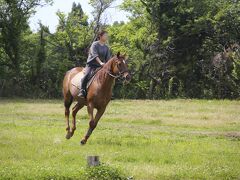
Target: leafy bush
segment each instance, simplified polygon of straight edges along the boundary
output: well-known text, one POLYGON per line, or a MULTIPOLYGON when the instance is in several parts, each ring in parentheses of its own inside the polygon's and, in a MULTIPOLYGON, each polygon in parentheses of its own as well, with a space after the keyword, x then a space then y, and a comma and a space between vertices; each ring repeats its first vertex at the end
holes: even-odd
POLYGON ((101 164, 101 165, 93 167, 90 167, 86 169, 85 177, 86 179, 97 180, 122 180, 129 179, 117 168, 110 167, 110 166, 105 164, 101 164))

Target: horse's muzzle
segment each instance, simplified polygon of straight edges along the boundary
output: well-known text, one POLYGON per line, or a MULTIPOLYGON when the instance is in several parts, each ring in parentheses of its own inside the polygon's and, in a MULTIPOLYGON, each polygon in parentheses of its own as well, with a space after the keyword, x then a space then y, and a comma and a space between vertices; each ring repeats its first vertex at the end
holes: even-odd
POLYGON ((128 84, 131 80, 131 76, 129 72, 127 72, 124 76, 124 83, 128 84))

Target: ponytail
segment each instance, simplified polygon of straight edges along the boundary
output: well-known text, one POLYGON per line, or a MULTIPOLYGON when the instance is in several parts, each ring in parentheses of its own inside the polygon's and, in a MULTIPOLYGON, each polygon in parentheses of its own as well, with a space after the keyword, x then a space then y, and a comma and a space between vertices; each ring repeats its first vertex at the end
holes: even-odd
POLYGON ((107 33, 107 31, 103 30, 102 30, 98 32, 96 40, 100 40, 100 37, 107 33))

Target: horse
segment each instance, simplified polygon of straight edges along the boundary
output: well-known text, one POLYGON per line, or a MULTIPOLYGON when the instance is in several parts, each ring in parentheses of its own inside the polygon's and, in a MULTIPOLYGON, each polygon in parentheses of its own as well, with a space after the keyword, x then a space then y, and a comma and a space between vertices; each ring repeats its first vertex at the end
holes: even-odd
POLYGON ((80 142, 83 146, 86 143, 105 111, 106 107, 110 101, 112 96, 112 90, 115 83, 115 79, 119 78, 123 79, 125 83, 129 83, 131 79, 131 76, 128 68, 126 55, 121 55, 119 51, 118 53, 105 63, 101 69, 97 71, 91 83, 87 89, 87 97, 83 98, 78 97, 77 93, 72 93, 71 88, 73 88, 71 81, 78 73, 83 72, 84 68, 80 67, 76 67, 68 71, 65 75, 63 82, 63 93, 65 110, 66 128, 67 133, 66 135, 66 139, 70 139, 74 134, 75 129, 76 131, 76 116, 78 111, 85 106, 87 106, 87 111, 90 118, 89 127, 85 136, 80 142), (70 107, 73 101, 77 101, 76 105, 72 109, 72 126, 71 129, 69 123, 70 107), (97 110, 95 117, 93 113, 94 109, 98 109, 97 110))

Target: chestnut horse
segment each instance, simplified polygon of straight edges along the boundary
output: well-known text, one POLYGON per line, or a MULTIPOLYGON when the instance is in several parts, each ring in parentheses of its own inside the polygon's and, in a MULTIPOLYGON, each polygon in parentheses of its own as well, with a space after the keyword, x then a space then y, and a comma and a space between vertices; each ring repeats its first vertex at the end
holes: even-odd
POLYGON ((88 93, 86 98, 79 98, 76 93, 72 94, 70 90, 72 85, 71 81, 77 74, 83 70, 83 68, 79 67, 74 68, 67 72, 64 78, 63 83, 63 91, 65 111, 66 125, 66 132, 67 130, 66 138, 69 139, 73 136, 74 132, 76 129, 76 115, 79 110, 85 106, 87 106, 87 110, 90 118, 88 131, 85 136, 81 141, 81 145, 86 144, 88 139, 97 125, 99 120, 105 111, 106 107, 111 99, 112 95, 112 89, 114 85, 115 79, 119 77, 124 78, 124 82, 129 82, 131 78, 126 61, 125 55, 121 55, 118 52, 117 56, 112 57, 96 74, 93 81, 88 88, 88 93), (72 126, 70 129, 69 120, 69 116, 70 112, 69 108, 75 99, 78 103, 73 107, 72 112, 72 126), (94 118, 93 110, 97 108, 97 112, 94 118))

